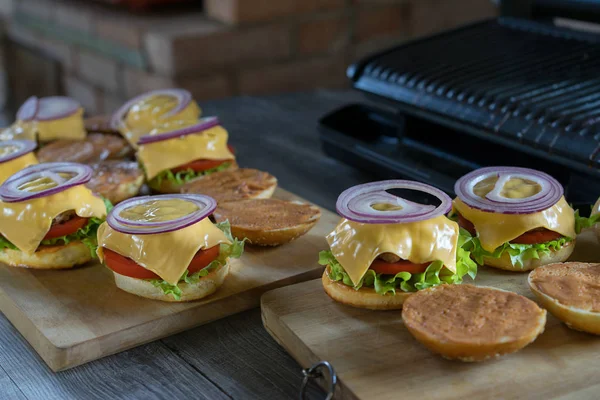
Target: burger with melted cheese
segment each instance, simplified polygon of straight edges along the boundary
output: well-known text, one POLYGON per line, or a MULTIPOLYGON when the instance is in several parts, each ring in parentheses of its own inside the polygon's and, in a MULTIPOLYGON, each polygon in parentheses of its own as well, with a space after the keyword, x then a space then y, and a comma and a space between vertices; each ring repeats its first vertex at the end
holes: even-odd
POLYGON ((240 258, 245 243, 232 238, 229 223, 213 224, 208 217, 216 208, 216 201, 208 196, 179 194, 140 197, 123 201, 113 209, 98 231, 98 256, 114 274, 116 285, 122 290, 146 298, 170 302, 179 302, 196 300, 214 293, 223 283, 230 270, 230 258, 240 258))
POLYGON ((138 141, 141 136, 146 135, 154 129, 165 124, 177 123, 178 127, 196 124, 201 114, 201 110, 188 91, 181 89, 162 89, 148 92, 134 98, 125 103, 111 118, 111 127, 121 133, 133 147, 137 148, 138 141))
POLYGON ((68 97, 58 96, 39 98, 32 96, 18 109, 16 121, 13 125, 3 130, 0 134, 0 140, 23 139, 44 142, 61 139, 82 140, 86 138, 86 131, 83 118, 84 110, 80 103, 74 99, 68 97))
POLYGON ((512 271, 528 271, 542 265, 565 261, 573 251, 578 230, 575 212, 568 204, 563 196, 563 189, 559 182, 549 175, 539 171, 524 168, 510 167, 488 167, 476 170, 460 178, 455 185, 456 198, 453 203, 453 216, 458 222, 465 237, 465 247, 479 264, 512 271))
POLYGON ((11 266, 45 269, 59 269, 70 268, 90 261, 95 255, 97 245, 96 236, 97 229, 105 219, 108 207, 103 200, 92 193, 85 185, 91 176, 92 170, 88 166, 72 163, 48 163, 30 166, 15 174, 0 186, 0 206, 2 210, 0 217, 0 261, 11 266))
POLYGON ((332 299, 351 306, 379 310, 400 309, 406 298, 416 291, 446 283, 461 283, 464 275, 469 274, 473 279, 476 274, 476 265, 470 258, 470 254, 460 247, 458 225, 444 216, 451 209, 451 199, 443 192, 428 185, 412 181, 390 180, 359 185, 346 190, 338 198, 336 208, 342 219, 335 229, 326 237, 331 250, 320 252, 319 263, 326 266, 322 279, 325 291, 332 299), (425 205, 412 202, 388 193, 392 189, 405 189, 423 192, 437 197, 441 202, 440 206, 425 205))
POLYGON ((27 167, 38 163, 37 159, 33 152, 36 147, 36 143, 29 140, 8 140, 4 141, 0 141, 0 184, 7 180, 9 177, 27 167))
POLYGON ((152 189, 161 193, 178 193, 184 184, 200 177, 216 172, 228 169, 237 168, 235 157, 227 145, 228 133, 220 124, 216 116, 202 119, 194 125, 183 127, 174 127, 172 123, 153 130, 147 135, 140 137, 137 155, 139 163, 143 165, 148 183, 152 189))

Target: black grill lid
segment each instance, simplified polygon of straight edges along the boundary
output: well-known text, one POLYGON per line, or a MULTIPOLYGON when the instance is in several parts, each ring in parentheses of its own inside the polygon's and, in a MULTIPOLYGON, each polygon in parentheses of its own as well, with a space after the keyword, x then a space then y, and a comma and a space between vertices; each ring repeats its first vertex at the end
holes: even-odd
POLYGON ((511 142, 520 147, 527 147, 538 153, 543 153, 554 161, 600 176, 600 66, 600 41, 597 36, 560 28, 540 22, 505 17, 480 23, 400 46, 351 66, 348 73, 356 88, 400 103, 420 112, 436 114, 468 125, 491 141, 511 142))

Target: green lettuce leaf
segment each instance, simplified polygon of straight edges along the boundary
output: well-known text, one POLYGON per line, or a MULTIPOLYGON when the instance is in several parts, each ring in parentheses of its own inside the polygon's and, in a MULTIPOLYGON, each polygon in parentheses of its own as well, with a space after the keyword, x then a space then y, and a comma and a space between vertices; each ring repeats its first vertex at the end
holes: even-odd
POLYGON ((589 217, 583 217, 579 215, 579 210, 575 210, 575 231, 578 235, 583 229, 592 227, 600 221, 600 214, 596 214, 589 217))
POLYGON ((358 290, 362 287, 371 287, 379 294, 384 295, 388 293, 395 294, 397 290, 405 292, 413 292, 446 283, 450 283, 457 284, 462 283, 463 277, 468 274, 473 280, 476 275, 477 265, 471 260, 469 252, 459 247, 457 254, 457 272, 455 273, 443 267, 443 263, 439 261, 432 262, 423 273, 412 274, 407 272, 400 272, 395 275, 378 274, 373 270, 369 269, 358 284, 354 285, 349 276, 334 256, 330 250, 319 252, 319 264, 329 268, 329 276, 332 280, 341 282, 346 285, 358 290))
POLYGON ((209 272, 226 264, 228 258, 240 258, 243 253, 246 239, 240 241, 232 236, 230 223, 227 220, 215 225, 219 228, 231 242, 231 244, 220 244, 220 252, 218 257, 203 269, 190 275, 187 269, 175 286, 161 279, 155 279, 147 280, 154 286, 162 289, 165 295, 172 295, 176 300, 180 300, 182 292, 177 284, 184 282, 190 284, 195 284, 203 277, 207 276, 209 272))
POLYGON ((539 259, 541 255, 546 254, 558 250, 573 239, 566 237, 562 237, 556 240, 538 244, 525 244, 505 243, 492 252, 490 252, 482 248, 479 238, 471 236, 469 232, 461 228, 460 235, 464 240, 462 248, 470 253, 477 264, 484 265, 484 257, 495 258, 500 258, 504 253, 508 253, 513 266, 522 268, 525 261, 533 259, 539 259))
POLYGON ((177 185, 181 185, 202 176, 227 169, 231 166, 231 162, 225 162, 216 167, 203 171, 195 171, 191 169, 181 171, 174 173, 170 170, 163 171, 158 175, 154 178, 148 182, 149 186, 155 188, 160 187, 163 181, 165 180, 177 185))

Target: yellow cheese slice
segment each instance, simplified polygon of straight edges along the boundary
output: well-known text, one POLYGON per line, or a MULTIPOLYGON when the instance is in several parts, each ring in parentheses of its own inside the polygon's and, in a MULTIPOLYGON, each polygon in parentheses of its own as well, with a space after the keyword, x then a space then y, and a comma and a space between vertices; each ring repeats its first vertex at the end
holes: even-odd
POLYGON ((84 112, 83 108, 79 108, 77 112, 65 118, 48 121, 37 121, 37 128, 38 140, 44 142, 60 139, 79 140, 84 140, 86 137, 86 133, 83 116, 84 112))
POLYGON ((421 264, 441 260, 449 270, 456 272, 456 257, 459 226, 444 216, 440 216, 432 219, 416 222, 401 224, 364 224, 342 219, 336 228, 327 237, 332 253, 347 273, 354 284, 358 284, 374 260, 383 253, 392 253, 403 259, 416 264, 421 264))
POLYGON ((37 123, 34 121, 23 121, 17 120, 10 126, 2 130, 0 134, 0 140, 21 140, 25 139, 28 140, 37 141, 37 123))
POLYGON ((228 135, 227 131, 221 126, 216 126, 196 134, 192 134, 168 140, 146 144, 139 147, 137 155, 138 159, 143 165, 146 172, 147 179, 150 180, 157 176, 160 172, 180 166, 192 161, 203 159, 212 160, 232 160, 236 158, 227 147, 228 135))
POLYGON ((129 142, 135 149, 140 136, 147 135, 155 128, 166 123, 178 121, 183 125, 191 125, 197 123, 202 112, 195 101, 191 101, 189 105, 180 112, 170 117, 165 118, 165 114, 172 110, 178 105, 175 97, 166 95, 158 95, 149 97, 137 103, 131 107, 126 116, 123 124, 119 127, 119 131, 129 142))
POLYGON ((474 225, 480 240, 482 248, 492 253, 497 248, 506 243, 531 230, 538 228, 545 228, 571 238, 576 238, 574 216, 574 211, 562 197, 555 205, 543 211, 530 214, 501 214, 483 211, 472 208, 458 198, 453 201, 454 209, 474 225))
POLYGON ((0 164, 0 184, 7 180, 12 175, 28 166, 38 164, 37 159, 33 152, 30 152, 14 159, 8 161, 0 164))
POLYGON ((49 230, 54 218, 64 212, 74 210, 78 216, 87 218, 91 217, 106 218, 106 208, 103 200, 95 195, 83 185, 79 185, 58 193, 32 200, 12 203, 0 202, 1 211, 0 218, 0 234, 25 253, 30 254, 34 253, 49 230))
POLYGON ((98 229, 98 255, 101 261, 104 262, 103 248, 109 249, 123 256, 131 259, 141 266, 155 273, 169 283, 175 285, 179 280, 188 267, 192 259, 199 250, 207 249, 222 243, 231 244, 223 232, 212 223, 209 219, 205 218, 197 223, 182 229, 170 232, 157 234, 137 235, 124 234, 114 230, 107 223, 103 223, 98 229))

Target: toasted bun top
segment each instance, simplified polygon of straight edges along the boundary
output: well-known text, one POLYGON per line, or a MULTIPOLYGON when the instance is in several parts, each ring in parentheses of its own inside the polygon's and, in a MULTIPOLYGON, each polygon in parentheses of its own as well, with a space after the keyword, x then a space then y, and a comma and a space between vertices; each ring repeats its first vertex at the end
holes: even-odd
POLYGON ((566 306, 577 308, 594 312, 600 312, 600 264, 573 262, 559 263, 547 265, 534 270, 529 277, 529 281, 532 286, 539 291, 555 299, 560 303, 566 306))
POLYGON ((478 344, 512 340, 529 334, 539 326, 539 319, 544 312, 535 302, 515 293, 489 287, 479 287, 471 285, 443 285, 416 292, 405 301, 402 315, 407 325, 440 341, 450 341, 455 343, 478 344))
POLYGON ((253 169, 242 168, 240 169, 229 169, 217 172, 192 181, 182 186, 182 193, 195 193, 207 195, 213 197, 219 203, 249 199, 258 197, 264 192, 273 188, 277 185, 277 179, 269 173, 253 169))
POLYGON ((320 217, 320 211, 318 207, 311 205, 298 202, 293 202, 275 199, 252 199, 220 204, 213 214, 217 222, 221 222, 227 220, 234 226, 242 227, 247 230, 270 231, 289 228, 305 224, 312 223, 320 217))

